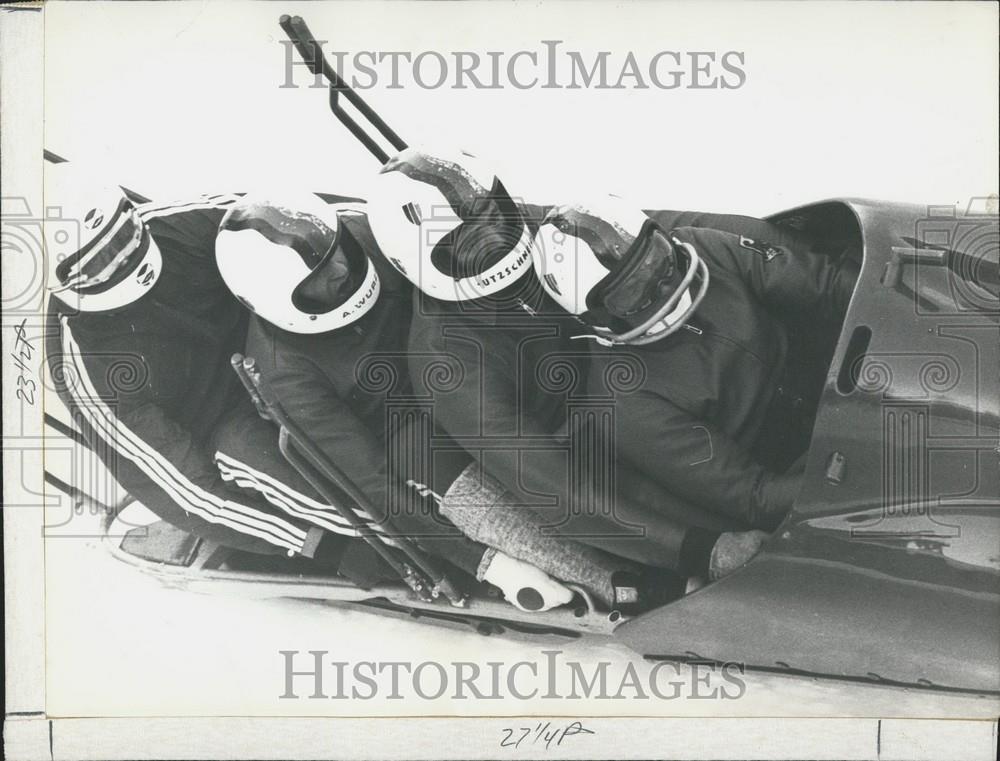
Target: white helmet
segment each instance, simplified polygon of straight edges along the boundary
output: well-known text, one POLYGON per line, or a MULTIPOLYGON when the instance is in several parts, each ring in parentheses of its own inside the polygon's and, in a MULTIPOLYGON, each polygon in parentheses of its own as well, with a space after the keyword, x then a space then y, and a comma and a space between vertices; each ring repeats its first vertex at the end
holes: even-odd
POLYGON ((533 265, 542 286, 558 304, 595 330, 595 339, 608 344, 644 345, 664 338, 676 331, 688 320, 706 293, 709 281, 708 269, 692 245, 680 240, 638 209, 612 195, 595 204, 560 206, 549 211, 535 237, 532 248, 533 265))
POLYGON ((361 214, 362 205, 328 205, 314 195, 305 193, 287 201, 274 201, 261 196, 248 195, 230 209, 222 220, 216 242, 216 257, 220 274, 233 294, 249 309, 274 326, 293 333, 312 334, 334 330, 354 322, 370 310, 379 296, 380 282, 372 262, 339 218, 339 214, 361 214))
POLYGON ((520 210, 496 175, 471 154, 460 152, 448 155, 407 148, 389 160, 378 175, 369 200, 369 217, 372 230, 381 250, 392 264, 424 293, 444 301, 467 301, 490 296, 508 287, 529 271, 531 233, 520 210))
POLYGON ((88 312, 113 310, 131 304, 147 293, 157 281, 162 268, 161 254, 146 225, 139 217, 134 205, 119 186, 97 183, 84 171, 69 163, 47 164, 44 179, 45 218, 43 222, 48 290, 71 308, 88 312))

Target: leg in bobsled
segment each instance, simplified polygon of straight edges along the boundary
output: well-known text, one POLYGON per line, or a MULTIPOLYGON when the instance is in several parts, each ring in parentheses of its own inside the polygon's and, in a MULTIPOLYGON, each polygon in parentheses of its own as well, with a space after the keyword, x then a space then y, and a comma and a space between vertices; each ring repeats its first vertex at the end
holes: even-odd
MULTIPOLYGON (((617 415, 605 402, 614 397, 606 389, 584 388, 592 360, 587 344, 576 340, 583 326, 542 289, 532 273, 532 244, 536 225, 524 215, 495 174, 467 154, 443 157, 409 149, 390 159, 383 169, 381 185, 370 202, 371 226, 384 253, 418 288, 410 345, 411 355, 454 364, 453 383, 445 389, 428 389, 428 365, 411 362, 411 375, 418 392, 433 396, 436 418, 453 438, 464 443, 483 471, 497 481, 501 497, 489 496, 490 510, 481 510, 477 499, 445 497, 446 513, 466 530, 497 543, 517 533, 496 518, 498 504, 531 516, 531 522, 553 540, 583 543, 589 549, 573 553, 579 559, 599 551, 625 574, 641 561, 653 583, 635 585, 646 597, 637 607, 650 607, 683 592, 686 575, 708 575, 714 548, 724 533, 751 529, 739 516, 716 515, 665 491, 649 474, 632 469, 620 489, 615 479, 619 464, 617 432, 601 427, 617 415), (651 481, 656 501, 639 499, 643 481, 651 481), (441 215, 441 208, 452 208, 454 216, 441 215), (492 441, 508 441, 507 446, 493 446, 492 441)), ((599 585, 605 598, 615 593, 606 561, 599 585)), ((611 384, 626 382, 611 369, 603 375, 611 384)), ((560 554, 551 548, 546 555, 549 560, 560 554)))
MULTIPOLYGON (((464 153, 445 158, 414 151, 336 74, 300 17, 283 17, 281 24, 311 71, 328 79, 331 111, 380 163, 384 192, 377 192, 370 209, 381 253, 418 288, 410 350, 432 361, 409 369, 418 394, 450 360, 458 360, 460 373, 472 371, 434 402, 436 420, 460 441, 486 472, 496 476, 510 492, 511 510, 538 512, 538 495, 556 495, 556 511, 544 510, 529 523, 546 534, 562 534, 563 542, 577 538, 598 549, 637 559, 651 567, 681 571, 707 569, 724 532, 748 528, 738 520, 706 513, 674 495, 662 496, 663 489, 637 475, 628 485, 639 487, 615 494, 612 513, 583 507, 567 485, 565 454, 565 442, 578 427, 567 422, 565 399, 552 405, 543 393, 521 395, 520 390, 539 391, 536 377, 524 385, 520 370, 537 371, 535 363, 520 361, 526 337, 515 322, 527 312, 554 316, 559 309, 523 277, 531 267, 527 244, 539 221, 520 211, 494 173, 469 170, 475 159, 464 153), (550 441, 556 446, 522 452, 518 445, 499 453, 496 447, 477 448, 475 438, 550 441), (353 103, 368 128, 342 110, 341 97, 353 103), (655 501, 646 502, 636 495, 644 490, 656 493, 655 501), (437 213, 450 208, 453 215, 437 213)), ((534 341, 534 349, 546 344, 553 354, 580 355, 567 340, 580 331, 558 319, 541 327, 543 342, 534 341)), ((608 492, 599 472, 583 474, 584 493, 608 492)), ((532 535, 524 526, 504 533, 532 535)))
MULTIPOLYGON (((536 568, 466 537, 439 512, 435 495, 448 489, 469 460, 460 449, 442 442, 424 405, 412 403, 406 353, 411 309, 409 290, 374 248, 363 208, 327 207, 306 196, 288 201, 247 197, 223 220, 216 247, 220 272, 235 295, 253 311, 245 349, 261 379, 297 432, 292 438, 315 450, 349 480, 366 504, 365 517, 375 529, 390 523, 398 533, 470 575, 498 586, 513 603, 525 609, 546 609, 568 601, 572 593, 536 568), (537 594, 518 594, 528 586, 537 594)), ((278 506, 330 530, 331 505, 299 479, 278 473, 288 467, 271 447, 248 446, 249 437, 236 430, 219 449, 217 458, 222 475, 265 496, 278 506)))

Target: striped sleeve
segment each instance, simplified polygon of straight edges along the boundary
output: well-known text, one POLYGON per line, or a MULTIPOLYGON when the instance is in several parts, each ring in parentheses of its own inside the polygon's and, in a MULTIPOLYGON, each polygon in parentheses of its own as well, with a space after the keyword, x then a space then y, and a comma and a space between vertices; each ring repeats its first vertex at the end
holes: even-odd
MULTIPOLYGON (((276 478, 231 455, 217 450, 215 454, 215 461, 223 480, 234 483, 238 486, 259 492, 272 504, 294 517, 316 525, 326 530, 343 535, 357 537, 361 534, 330 505, 315 500, 276 478)), ((382 529, 365 511, 355 508, 351 512, 376 534, 385 537, 382 529)))
POLYGON ((80 415, 117 455, 132 463, 188 514, 264 540, 293 552, 302 552, 306 543, 306 531, 283 518, 213 493, 194 482, 185 473, 115 414, 98 392, 89 374, 81 351, 72 334, 67 317, 61 318, 62 348, 72 375, 67 391, 80 415))

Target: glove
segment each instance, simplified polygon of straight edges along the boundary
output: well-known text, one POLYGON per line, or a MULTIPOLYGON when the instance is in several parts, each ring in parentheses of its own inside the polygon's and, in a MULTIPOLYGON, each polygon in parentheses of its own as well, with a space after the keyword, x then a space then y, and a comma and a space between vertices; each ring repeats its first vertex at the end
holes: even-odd
POLYGON ((531 612, 541 612, 570 602, 574 593, 568 588, 553 579, 536 567, 496 551, 492 556, 486 569, 481 574, 482 579, 499 588, 509 602, 522 611, 531 612))
POLYGON ((748 562, 757 554, 769 535, 760 529, 740 532, 728 532, 721 534, 712 550, 709 565, 709 579, 713 581, 717 580, 740 568, 748 562))

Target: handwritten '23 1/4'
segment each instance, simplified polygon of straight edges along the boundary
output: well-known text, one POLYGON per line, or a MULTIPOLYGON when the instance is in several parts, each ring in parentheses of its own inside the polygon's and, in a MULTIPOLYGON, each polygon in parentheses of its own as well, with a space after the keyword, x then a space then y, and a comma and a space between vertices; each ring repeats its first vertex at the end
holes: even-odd
POLYGON ((35 402, 36 383, 31 370, 26 363, 30 362, 35 352, 35 348, 26 337, 26 319, 14 327, 15 337, 13 349, 10 355, 18 372, 16 379, 16 397, 24 403, 33 406, 35 402))

